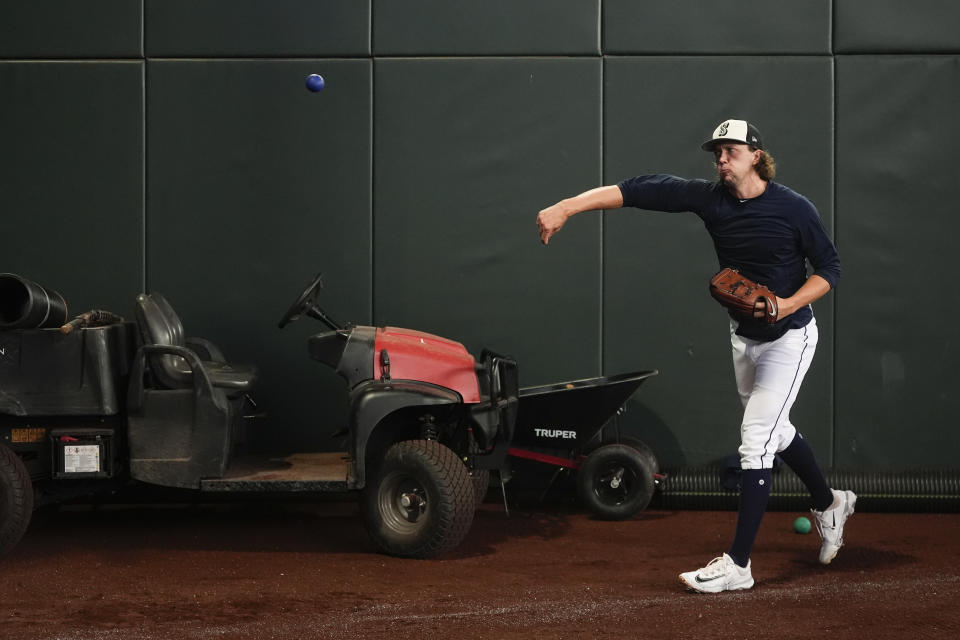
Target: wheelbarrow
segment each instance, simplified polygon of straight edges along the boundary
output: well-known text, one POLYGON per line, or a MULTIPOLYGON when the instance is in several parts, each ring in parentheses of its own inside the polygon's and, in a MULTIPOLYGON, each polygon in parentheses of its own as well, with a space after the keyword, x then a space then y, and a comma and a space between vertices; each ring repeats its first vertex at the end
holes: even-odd
POLYGON ((550 483, 564 470, 576 472, 577 494, 583 505, 600 519, 623 520, 634 516, 648 506, 656 486, 664 478, 659 472, 657 459, 651 449, 638 438, 620 435, 615 418, 623 412, 625 404, 647 378, 659 374, 655 369, 606 377, 600 377, 520 389, 517 418, 513 439, 508 452, 509 457, 534 461, 558 468, 550 483), (604 433, 607 423, 613 423, 612 435, 604 433))

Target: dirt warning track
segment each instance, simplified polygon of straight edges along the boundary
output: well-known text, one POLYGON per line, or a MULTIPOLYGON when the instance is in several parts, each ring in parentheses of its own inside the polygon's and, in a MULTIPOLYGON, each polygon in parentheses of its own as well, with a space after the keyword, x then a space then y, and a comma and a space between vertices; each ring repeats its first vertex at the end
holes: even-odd
POLYGON ((366 537, 353 502, 236 505, 69 507, 37 518, 20 544, 0 565, 0 639, 30 640, 260 638, 264 639, 457 637, 462 638, 679 638, 704 625, 713 638, 798 637, 829 630, 834 638, 955 638, 960 629, 960 514, 856 514, 848 523, 847 544, 830 567, 817 564, 817 534, 799 535, 791 528, 797 512, 768 512, 753 557, 754 589, 710 596, 685 592, 676 574, 702 565, 725 550, 737 516, 734 512, 648 511, 627 522, 601 522, 579 509, 545 506, 511 510, 510 518, 496 502, 483 505, 464 544, 436 560, 401 560, 377 554, 366 537))

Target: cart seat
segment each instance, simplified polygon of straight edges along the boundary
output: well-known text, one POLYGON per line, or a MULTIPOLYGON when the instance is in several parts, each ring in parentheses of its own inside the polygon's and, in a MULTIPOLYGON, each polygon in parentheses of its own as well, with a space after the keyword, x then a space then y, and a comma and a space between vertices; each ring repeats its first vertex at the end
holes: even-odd
MULTIPOLYGON (((229 364, 215 345, 203 339, 186 339, 183 326, 178 316, 164 296, 158 293, 139 295, 136 300, 136 313, 141 336, 145 344, 183 347, 191 349, 199 356, 213 386, 224 390, 229 395, 245 393, 252 387, 257 373, 254 366, 229 364)), ((155 354, 150 356, 150 368, 160 384, 171 389, 191 387, 193 383, 192 368, 181 356, 155 354)))

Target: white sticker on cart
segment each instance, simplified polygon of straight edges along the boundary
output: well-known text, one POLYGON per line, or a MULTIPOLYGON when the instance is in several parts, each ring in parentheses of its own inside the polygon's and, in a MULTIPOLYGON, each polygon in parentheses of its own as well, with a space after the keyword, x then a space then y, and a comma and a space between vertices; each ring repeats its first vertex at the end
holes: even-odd
POLYGON ((100 471, 100 445, 71 445, 64 447, 64 473, 87 473, 100 471))

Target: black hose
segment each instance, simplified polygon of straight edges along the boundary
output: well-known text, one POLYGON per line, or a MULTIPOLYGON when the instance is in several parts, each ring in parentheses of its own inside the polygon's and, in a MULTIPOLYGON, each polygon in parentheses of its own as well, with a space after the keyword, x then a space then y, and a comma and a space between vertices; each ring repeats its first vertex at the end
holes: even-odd
POLYGON ((67 306, 63 297, 58 292, 47 289, 34 282, 11 273, 0 273, 0 330, 46 328, 59 327, 67 322, 67 306))
MULTIPOLYGON (((922 470, 894 472, 874 472, 833 470, 826 472, 827 483, 834 488, 851 490, 858 495, 856 510, 863 512, 960 512, 960 471, 922 470)), ((735 510, 738 505, 738 491, 736 487, 736 476, 716 467, 669 469, 650 507, 671 510, 735 510)), ((796 475, 784 466, 774 471, 769 510, 780 511, 801 511, 811 508, 809 493, 796 475)))

